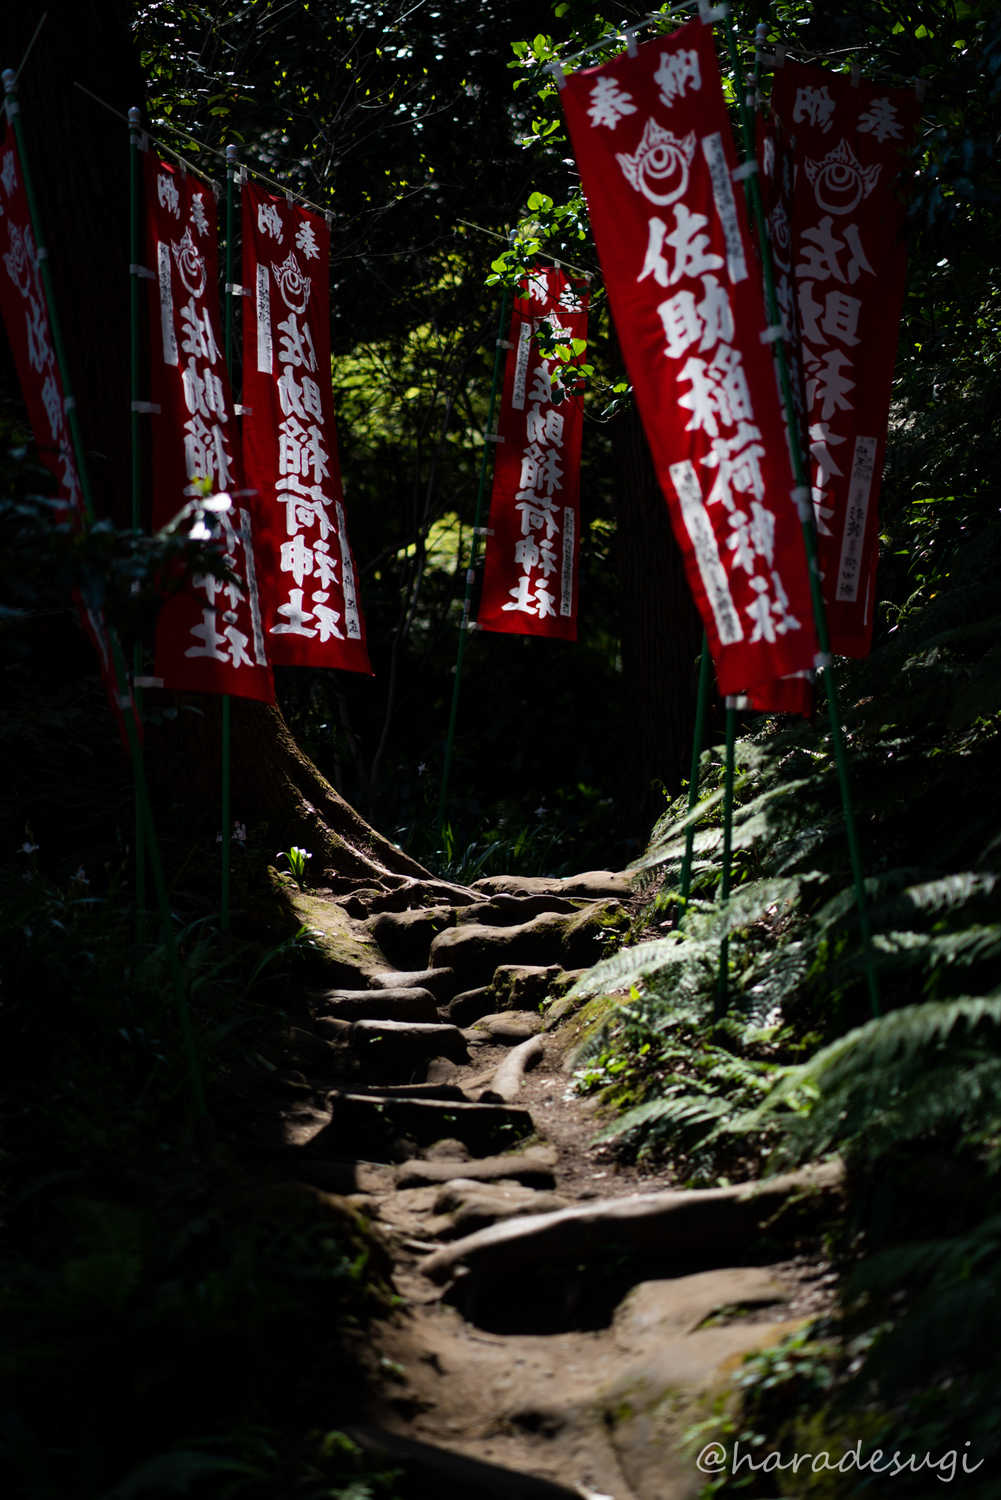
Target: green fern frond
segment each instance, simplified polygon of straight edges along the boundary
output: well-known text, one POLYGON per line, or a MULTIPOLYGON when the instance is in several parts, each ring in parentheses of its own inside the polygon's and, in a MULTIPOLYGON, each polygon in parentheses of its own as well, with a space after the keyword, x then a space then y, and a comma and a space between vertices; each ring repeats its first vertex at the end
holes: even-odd
POLYGON ((594 1141, 603 1142, 624 1136, 655 1122, 664 1127, 670 1127, 667 1133, 673 1134, 693 1126, 713 1124, 732 1108, 726 1098, 689 1094, 679 1097, 663 1097, 638 1106, 628 1111, 596 1136, 594 1141))

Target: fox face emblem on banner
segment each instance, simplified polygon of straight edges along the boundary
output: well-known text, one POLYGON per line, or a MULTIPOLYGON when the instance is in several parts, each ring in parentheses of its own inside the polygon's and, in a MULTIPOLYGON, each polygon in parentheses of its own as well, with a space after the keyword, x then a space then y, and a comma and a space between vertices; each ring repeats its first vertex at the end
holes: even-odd
POLYGON ((273 676, 267 660, 257 590, 250 494, 244 482, 239 436, 219 331, 215 200, 210 186, 198 179, 185 177, 149 151, 146 157, 147 252, 153 274, 150 289, 153 399, 161 414, 153 416, 153 525, 163 527, 206 488, 230 498, 230 507, 219 510, 214 528, 226 563, 236 581, 223 581, 212 575, 196 575, 190 586, 164 604, 156 631, 156 672, 167 688, 214 692, 274 702, 273 676))
POLYGON ((786 60, 773 82, 771 127, 761 141, 764 188, 772 210, 789 221, 780 225, 787 244, 783 263, 772 235, 779 288, 790 319, 798 318, 806 399, 806 420, 819 563, 833 651, 854 657, 867 655, 871 640, 878 541, 877 508, 906 268, 906 249, 901 234, 906 208, 900 179, 921 110, 913 90, 891 90, 786 60))
POLYGON ((707 630, 721 694, 739 694, 791 674, 812 671, 817 648, 803 539, 791 493, 795 483, 784 430, 758 268, 750 246, 742 188, 734 185, 735 155, 710 27, 696 19, 669 36, 657 38, 603 66, 569 75, 561 96, 582 180, 617 331, 693 595, 707 630))
POLYGON ((248 481, 257 491, 259 578, 268 655, 275 664, 321 666, 370 673, 355 564, 350 547, 338 460, 331 380, 329 324, 329 230, 321 217, 268 195, 249 183, 243 185, 243 275, 249 292, 244 315, 244 451, 248 481))
POLYGON ((563 389, 551 373, 556 359, 543 357, 535 336, 544 323, 563 346, 587 339, 587 289, 573 284, 558 268, 536 268, 514 304, 498 427, 499 441, 490 508, 483 585, 476 626, 489 631, 537 635, 576 640, 580 461, 583 419, 581 394, 563 389))

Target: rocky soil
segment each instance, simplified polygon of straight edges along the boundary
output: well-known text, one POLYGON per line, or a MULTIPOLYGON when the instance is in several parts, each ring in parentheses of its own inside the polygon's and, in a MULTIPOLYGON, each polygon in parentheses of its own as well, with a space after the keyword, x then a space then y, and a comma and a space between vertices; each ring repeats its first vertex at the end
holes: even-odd
POLYGON ((567 997, 575 979, 630 922, 637 900, 624 876, 593 872, 567 881, 497 877, 466 888, 410 880, 392 891, 315 892, 295 900, 324 950, 336 987, 307 994, 289 1036, 289 1064, 270 1079, 279 1104, 261 1108, 252 1150, 260 1166, 348 1198, 391 1253, 399 1305, 362 1353, 371 1384, 363 1421, 349 1429, 357 1441, 407 1473, 407 1496, 680 1500, 696 1496, 705 1481, 681 1440, 687 1428, 705 1417, 744 1355, 776 1341, 827 1306, 832 1278, 811 1237, 837 1202, 838 1173, 824 1168, 762 1183, 700 1191, 678 1190, 668 1174, 617 1165, 607 1148, 593 1145, 594 1111, 568 1091, 574 1052, 595 1016, 594 1004, 582 1016, 567 997))

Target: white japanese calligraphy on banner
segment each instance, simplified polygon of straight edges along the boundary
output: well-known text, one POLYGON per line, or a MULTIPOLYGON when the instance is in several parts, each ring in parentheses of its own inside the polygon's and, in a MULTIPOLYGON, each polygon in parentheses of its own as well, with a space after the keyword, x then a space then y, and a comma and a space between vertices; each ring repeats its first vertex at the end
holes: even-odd
POLYGON ((568 76, 561 96, 582 178, 618 335, 695 599, 706 625, 721 693, 743 693, 777 681, 790 672, 812 670, 816 647, 805 552, 791 493, 795 483, 784 433, 760 283, 753 266, 742 191, 734 191, 735 155, 710 27, 695 19, 668 37, 657 38, 612 62, 568 76))
POLYGON ((498 440, 482 595, 477 616, 477 627, 493 631, 536 634, 576 639, 576 564, 579 545, 578 504, 582 412, 579 395, 564 389, 559 377, 560 356, 542 353, 538 338, 570 352, 587 337, 587 291, 574 285, 559 269, 537 268, 527 280, 515 304, 497 435, 498 440))
POLYGON ((921 111, 913 90, 888 90, 874 83, 788 61, 774 77, 771 126, 764 138, 763 175, 785 319, 792 326, 798 304, 806 430, 822 583, 833 650, 853 656, 866 655, 871 641, 874 574, 878 550, 877 502, 907 256, 901 233, 906 208, 899 184, 906 153, 921 111))
POLYGON ((205 520, 234 579, 224 582, 209 574, 196 574, 189 587, 168 601, 157 624, 155 670, 167 688, 225 693, 271 702, 274 698, 273 680, 265 647, 256 577, 252 496, 244 481, 237 422, 219 332, 215 199, 208 186, 146 153, 147 246, 151 266, 152 392, 159 414, 153 416, 153 522, 157 528, 172 522, 184 505, 207 493, 219 496, 205 520))
POLYGON ((254 297, 252 315, 245 320, 244 449, 248 478, 261 495, 258 548, 265 633, 272 662, 291 665, 317 665, 369 672, 354 562, 348 539, 337 453, 331 389, 328 296, 329 230, 318 217, 247 184, 243 188, 243 238, 244 278, 254 297))

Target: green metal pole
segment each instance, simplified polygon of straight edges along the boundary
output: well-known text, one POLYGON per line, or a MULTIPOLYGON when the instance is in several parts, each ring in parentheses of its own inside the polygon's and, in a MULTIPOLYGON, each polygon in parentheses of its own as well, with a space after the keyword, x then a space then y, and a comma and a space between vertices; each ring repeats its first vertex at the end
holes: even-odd
POLYGON ((439 810, 439 835, 444 831, 450 773, 458 710, 463 659, 468 632, 479 537, 481 533, 481 520, 494 423, 494 414, 503 356, 510 289, 505 286, 502 298, 493 374, 475 514, 459 639, 449 725, 447 734, 439 810))
MULTIPOLYGON (((733 802, 736 714, 733 699, 728 697, 726 701, 726 745, 724 775, 723 829, 723 858, 719 897, 720 904, 724 906, 729 897, 731 884, 733 802)), ((724 935, 721 941, 717 990, 714 1005, 714 1021, 718 1021, 725 1015, 728 1005, 728 935, 724 935)))
MULTIPOLYGON (((879 990, 873 960, 864 879, 841 718, 831 660, 830 640, 817 560, 816 536, 811 504, 809 478, 803 456, 799 426, 783 339, 779 336, 774 343, 789 436, 796 486, 795 496, 800 514, 807 559, 815 624, 820 651, 817 666, 822 670, 828 703, 830 727, 863 944, 871 1008, 877 1018, 881 1013, 879 990)), ((772 327, 781 324, 770 246, 757 173, 746 179, 756 225, 765 284, 768 317, 772 327)), ((755 106, 754 94, 744 95, 735 32, 727 21, 725 28, 741 118, 746 160, 755 160, 753 113, 755 106)))
MULTIPOLYGON (((122 714, 136 781, 141 818, 146 830, 149 860, 153 875, 164 936, 164 943, 174 988, 195 1111, 196 1132, 204 1151, 211 1149, 212 1127, 208 1116, 184 984, 151 811, 135 723, 131 711, 132 702, 121 646, 114 632, 108 630, 118 689, 123 708, 122 714)), ((63 338, 53 291, 50 265, 41 230, 41 220, 25 145, 13 70, 6 70, 2 73, 8 122, 13 125, 40 266, 52 338, 63 387, 75 459, 87 521, 94 521, 93 501, 78 415, 73 400, 63 338)))
MULTIPOLYGON (((688 799, 688 815, 693 812, 698 802, 700 761, 703 742, 711 673, 711 659, 708 638, 704 631, 703 636, 697 695, 692 757, 688 799)), ((689 901, 695 827, 690 824, 686 832, 686 843, 681 872, 680 889, 682 903, 686 906, 689 901)))
MULTIPOLYGON (((130 193, 131 255, 130 278, 132 494, 132 525, 135 532, 141 531, 140 395, 139 342, 140 293, 138 269, 141 262, 140 243, 140 110, 132 107, 128 114, 130 137, 130 193)), ((137 943, 141 948, 146 942, 146 874, 145 827, 142 812, 138 778, 135 780, 135 874, 137 943)), ((137 634, 133 648, 133 687, 137 714, 142 717, 142 695, 134 680, 142 674, 143 646, 137 634)), ((143 748, 138 746, 138 756, 143 756, 143 748)))
MULTIPOLYGON (((231 697, 223 694, 222 704, 221 875, 220 895, 221 905, 221 934, 223 943, 228 944, 230 933, 231 784, 231 697)), ((225 337, 225 356, 231 382, 233 377, 233 355, 235 295, 233 291, 234 253, 235 183, 237 168, 235 144, 227 147, 226 248, 225 337)))

